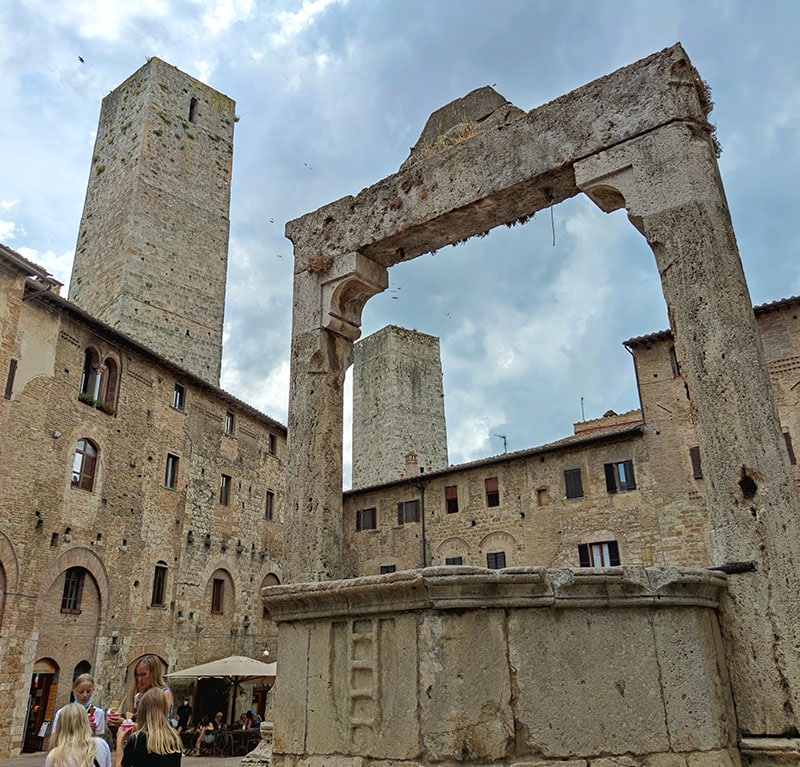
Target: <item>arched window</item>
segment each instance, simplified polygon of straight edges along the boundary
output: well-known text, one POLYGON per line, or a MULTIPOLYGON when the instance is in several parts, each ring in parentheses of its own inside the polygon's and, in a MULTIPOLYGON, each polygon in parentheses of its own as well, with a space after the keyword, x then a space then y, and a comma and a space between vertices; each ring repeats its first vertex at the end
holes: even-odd
MULTIPOLYGON (((261 588, 272 586, 280 585, 280 581, 277 575, 273 573, 269 573, 263 580, 261 584, 261 588)), ((262 603, 262 618, 266 620, 271 620, 271 614, 266 605, 262 603)))
POLYGON ((219 569, 214 572, 207 586, 206 596, 211 615, 220 615, 231 614, 234 610, 234 588, 233 581, 229 572, 223 569, 219 569))
POLYGON ((64 588, 62 595, 61 612, 65 613, 80 614, 81 610, 80 608, 85 578, 87 572, 84 568, 78 567, 74 567, 67 570, 65 574, 64 588))
POLYGON ((102 372, 98 353, 92 348, 87 348, 84 355, 84 361, 81 380, 80 393, 82 398, 95 400, 99 398, 100 388, 102 384, 102 372))
POLYGON ((71 483, 73 487, 77 487, 91 492, 93 488, 98 452, 97 447, 90 441, 86 439, 80 439, 77 444, 73 462, 71 483))
POLYGON ((106 410, 110 410, 116 407, 119 372, 117 363, 113 358, 109 357, 104 361, 105 372, 103 378, 103 383, 100 397, 106 410))
POLYGON ((155 566, 152 591, 151 606, 165 606, 166 585, 168 568, 166 562, 160 560, 155 566))
POLYGON ((119 386, 119 362, 109 355, 101 362, 100 354, 95 348, 90 347, 85 350, 82 372, 79 399, 83 402, 112 415, 115 413, 119 386))

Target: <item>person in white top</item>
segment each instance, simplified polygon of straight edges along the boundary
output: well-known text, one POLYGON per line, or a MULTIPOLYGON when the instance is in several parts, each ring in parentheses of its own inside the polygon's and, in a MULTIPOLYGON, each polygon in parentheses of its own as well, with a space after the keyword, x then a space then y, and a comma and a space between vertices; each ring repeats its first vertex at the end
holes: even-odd
MULTIPOLYGON (((95 686, 93 676, 87 673, 79 675, 73 682, 72 692, 75 702, 80 704, 87 710, 90 726, 94 735, 101 736, 105 734, 106 728, 105 714, 102 708, 94 705, 93 697, 95 686)), ((52 731, 55 732, 62 709, 56 712, 53 722, 52 731)))
POLYGON ((45 760, 45 767, 111 767, 112 763, 109 745, 104 739, 93 736, 86 709, 79 703, 69 703, 61 709, 58 724, 53 735, 51 748, 45 760))

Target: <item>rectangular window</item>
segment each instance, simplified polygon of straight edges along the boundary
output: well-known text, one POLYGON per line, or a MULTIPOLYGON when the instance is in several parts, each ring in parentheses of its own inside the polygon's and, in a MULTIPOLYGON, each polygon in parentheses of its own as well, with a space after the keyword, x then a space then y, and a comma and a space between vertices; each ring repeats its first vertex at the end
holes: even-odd
POLYGON ((387 574, 396 572, 396 565, 380 565, 380 574, 387 574))
POLYGON ((225 434, 229 436, 234 436, 235 432, 235 416, 233 412, 227 410, 225 417, 225 434))
POLYGON ((165 475, 165 487, 172 490, 176 489, 179 463, 179 457, 168 453, 167 455, 165 475))
POLYGON ((377 529, 377 516, 376 507, 371 508, 363 509, 356 511, 356 531, 377 529))
POLYGON ((449 486, 445 488, 446 512, 449 514, 459 512, 457 486, 449 486))
POLYGON ((500 505, 499 485, 497 476, 485 479, 485 485, 486 501, 487 507, 496 507, 500 505))
POLYGON ((605 475, 607 488, 608 493, 613 493, 629 491, 636 489, 636 485, 633 466, 633 462, 630 460, 621 462, 604 464, 605 475))
POLYGON ((223 579, 214 578, 212 585, 212 594, 211 613, 217 615, 223 614, 224 610, 224 589, 225 583, 223 579))
POLYGON ((793 447, 791 435, 787 432, 783 432, 786 448, 789 459, 791 465, 796 465, 797 461, 793 447))
POLYGON ((62 598, 61 613, 81 614, 80 606, 85 577, 86 570, 79 567, 74 567, 67 570, 65 574, 65 580, 62 598))
POLYGON ((270 455, 276 455, 277 439, 275 435, 270 433, 268 440, 268 451, 270 455))
POLYGON ((611 567, 620 565, 620 558, 617 540, 612 541, 598 542, 579 545, 579 563, 581 567, 611 567))
POLYGON ((449 566, 456 566, 463 565, 463 556, 455 556, 453 557, 449 557, 445 558, 445 564, 449 566))
POLYGON ((487 553, 487 569, 501 569, 506 567, 506 556, 504 550, 499 552, 493 552, 487 553))
POLYGON ((565 469, 564 474, 566 497, 567 499, 582 498, 584 495, 582 484, 581 468, 565 469))
POLYGON ((416 522, 420 521, 420 500, 411 500, 413 501, 400 502, 397 507, 398 525, 402 525, 406 523, 416 522))
POLYGON ((185 410, 186 394, 185 387, 177 383, 176 383, 174 388, 172 406, 174 408, 181 411, 185 410))
POLYGON ((703 479, 703 476, 701 462, 700 450, 699 446, 693 446, 689 448, 690 459, 693 473, 693 478, 697 480, 703 479))
POLYGON ((275 494, 272 490, 267 490, 266 495, 266 502, 265 519, 268 521, 274 521, 274 512, 275 494))
POLYGON ((154 572, 151 606, 165 606, 165 599, 167 572, 167 567, 165 563, 159 562, 156 566, 154 572))
POLYGON ((221 477, 219 501, 221 505, 228 506, 230 501, 231 477, 222 473, 221 477))
POLYGON ((4 397, 7 399, 11 399, 16 371, 17 369, 18 361, 12 358, 10 361, 4 397))

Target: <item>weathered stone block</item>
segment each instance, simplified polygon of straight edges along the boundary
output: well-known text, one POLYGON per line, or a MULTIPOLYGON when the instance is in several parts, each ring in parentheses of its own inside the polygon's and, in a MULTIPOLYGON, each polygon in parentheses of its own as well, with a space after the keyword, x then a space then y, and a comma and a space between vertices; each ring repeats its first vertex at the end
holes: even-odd
POLYGON ((425 649, 419 660, 421 726, 425 755, 433 761, 452 759, 467 761, 493 761, 504 758, 510 753, 514 731, 513 713, 511 707, 511 684, 507 661, 504 613, 500 611, 487 610, 478 612, 431 612, 424 615, 420 629, 420 646, 425 649))

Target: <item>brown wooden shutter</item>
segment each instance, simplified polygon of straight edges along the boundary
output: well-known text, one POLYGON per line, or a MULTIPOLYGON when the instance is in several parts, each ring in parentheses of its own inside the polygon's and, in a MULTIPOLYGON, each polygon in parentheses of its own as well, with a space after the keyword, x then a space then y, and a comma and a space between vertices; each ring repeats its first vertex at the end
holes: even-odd
POLYGON ((617 489, 615 475, 614 463, 606 463, 604 466, 606 484, 608 493, 616 493, 617 489))

